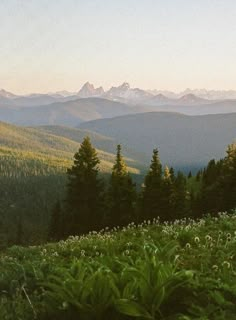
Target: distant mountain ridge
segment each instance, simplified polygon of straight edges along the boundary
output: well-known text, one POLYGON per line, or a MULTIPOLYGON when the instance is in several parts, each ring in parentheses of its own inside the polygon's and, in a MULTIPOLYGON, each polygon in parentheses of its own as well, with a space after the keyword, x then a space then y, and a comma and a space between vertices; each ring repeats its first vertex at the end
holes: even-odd
POLYGON ((236 99, 210 100, 196 95, 189 89, 186 90, 185 94, 180 96, 168 93, 165 94, 161 93, 155 94, 148 91, 137 88, 133 88, 126 82, 119 86, 110 88, 106 93, 102 87, 95 88, 93 84, 87 82, 76 94, 64 91, 55 93, 45 94, 32 94, 25 96, 17 96, 5 90, 0 90, 0 121, 23 125, 56 125, 77 126, 79 123, 104 118, 110 118, 124 115, 155 111, 179 112, 189 115, 198 115, 236 112, 236 99))
MULTIPOLYGON (((101 160, 101 165, 102 171, 107 172, 111 170, 115 157, 114 153, 115 153, 117 143, 116 140, 108 137, 85 130, 60 126, 30 127, 22 127, 0 122, 0 151, 5 150, 5 149, 26 152, 30 152, 44 156, 57 158, 59 163, 65 160, 72 161, 73 155, 78 149, 85 136, 90 136, 92 142, 98 152, 99 157, 101 160)), ((142 160, 141 155, 129 149, 124 148, 124 153, 127 158, 127 161, 130 166, 132 172, 139 172, 138 166, 139 167, 143 164, 138 160, 142 160)))
MULTIPOLYGON (((102 86, 95 88, 93 84, 87 81, 77 92, 70 92, 63 90, 54 93, 40 94, 17 95, 3 89, 0 89, 0 98, 14 99, 21 98, 34 98, 42 96, 46 96, 53 97, 56 99, 71 98, 69 97, 77 96, 82 98, 95 97, 101 97, 113 99, 124 99, 128 101, 138 102, 143 101, 147 101, 152 98, 155 98, 166 103, 167 99, 169 104, 173 100, 177 100, 182 97, 191 95, 202 99, 209 100, 221 100, 236 99, 236 90, 218 90, 196 89, 192 89, 188 88, 183 91, 178 93, 166 90, 146 90, 139 88, 131 88, 129 83, 125 82, 117 87, 113 86, 109 89, 105 91, 102 86)), ((38 105, 43 104, 39 103, 38 105)))
POLYGON ((228 114, 221 114, 194 116, 188 116, 180 113, 158 112, 150 112, 124 116, 107 119, 96 120, 89 122, 80 124, 79 128, 88 130, 114 138, 126 146, 131 146, 137 152, 143 153, 147 156, 151 157, 152 150, 156 147, 159 149, 162 162, 169 165, 180 168, 188 168, 193 167, 198 168, 207 165, 208 161, 214 158, 219 159, 224 156, 227 145, 236 140, 236 113, 228 114))

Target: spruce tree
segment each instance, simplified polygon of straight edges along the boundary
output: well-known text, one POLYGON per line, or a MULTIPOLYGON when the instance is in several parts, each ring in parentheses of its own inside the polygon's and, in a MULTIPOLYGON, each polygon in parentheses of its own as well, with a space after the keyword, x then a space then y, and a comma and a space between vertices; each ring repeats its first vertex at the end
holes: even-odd
POLYGON ((168 167, 169 166, 165 166, 164 170, 162 188, 162 202, 161 200, 163 213, 164 215, 166 220, 171 220, 173 219, 174 211, 174 186, 173 175, 172 177, 173 172, 171 173, 168 167))
POLYGON ((72 168, 68 169, 67 173, 69 181, 67 188, 66 207, 66 214, 64 219, 64 223, 67 227, 67 234, 81 234, 86 233, 92 230, 99 230, 102 226, 102 207, 103 184, 98 175, 99 174, 99 170, 98 166, 100 162, 97 156, 97 153, 91 144, 89 137, 86 137, 83 141, 78 151, 74 156, 74 163, 72 168))
POLYGON ((122 146, 118 145, 115 163, 113 167, 111 176, 109 184, 108 195, 109 211, 107 219, 107 223, 111 226, 123 226, 134 220, 135 205, 136 197, 136 193, 135 186, 129 173, 128 172, 127 167, 123 158, 121 154, 121 147, 122 146))
POLYGON ((226 150, 227 155, 224 160, 223 165, 223 176, 221 180, 219 183, 221 188, 219 192, 223 194, 222 208, 221 209, 225 210, 229 210, 235 208, 236 206, 236 143, 235 143, 228 145, 227 152, 226 150))
POLYGON ((163 205, 162 196, 163 196, 162 191, 162 166, 159 157, 158 153, 158 149, 154 149, 151 163, 150 168, 146 176, 145 176, 143 192, 142 193, 142 205, 143 219, 151 219, 156 218, 159 216, 162 220, 163 216, 162 205, 163 205))
MULTIPOLYGON (((174 187, 174 201, 173 199, 174 214, 173 218, 176 219, 183 218, 189 215, 188 196, 187 189, 186 178, 182 172, 178 172, 175 180, 174 187)), ((190 199, 190 194, 189 197, 190 199)))

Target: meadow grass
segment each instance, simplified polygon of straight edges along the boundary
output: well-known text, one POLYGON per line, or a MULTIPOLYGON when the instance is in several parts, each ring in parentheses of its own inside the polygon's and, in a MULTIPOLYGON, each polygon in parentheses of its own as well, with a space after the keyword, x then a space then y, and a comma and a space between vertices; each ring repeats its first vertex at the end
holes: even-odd
POLYGON ((220 213, 214 217, 207 216, 200 220, 196 221, 189 219, 177 220, 172 223, 159 223, 158 219, 153 221, 146 221, 139 225, 132 223, 124 228, 107 229, 81 236, 71 236, 66 240, 40 246, 22 247, 14 246, 1 253, 0 260, 0 318, 5 320, 28 319, 40 319, 44 320, 59 319, 132 319, 136 318, 143 319, 236 319, 236 212, 230 213, 220 213))

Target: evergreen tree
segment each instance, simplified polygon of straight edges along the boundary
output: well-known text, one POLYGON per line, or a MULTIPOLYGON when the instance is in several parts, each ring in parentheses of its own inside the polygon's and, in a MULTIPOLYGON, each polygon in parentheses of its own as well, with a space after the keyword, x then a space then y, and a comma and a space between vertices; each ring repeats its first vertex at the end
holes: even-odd
POLYGON ((154 149, 151 163, 150 168, 146 176, 145 176, 143 192, 142 193, 142 210, 144 219, 151 219, 159 217, 163 220, 162 203, 162 166, 159 157, 158 153, 158 149, 154 149))
POLYGON ((232 209, 236 207, 236 143, 229 145, 226 152, 227 154, 223 162, 223 176, 220 182, 221 187, 220 191, 221 190, 223 195, 222 200, 223 210, 227 210, 232 209))
POLYGON ((167 165, 164 170, 163 180, 162 187, 162 204, 163 216, 164 214, 166 220, 171 220, 173 219, 174 211, 174 189, 173 172, 171 173, 167 165))
POLYGON ((169 171, 170 175, 171 182, 174 183, 175 181, 175 173, 173 167, 171 167, 169 171))
POLYGON ((112 172, 110 180, 108 193, 109 211, 107 219, 107 223, 111 226, 123 226, 133 221, 134 217, 135 210, 134 206, 136 199, 136 193, 135 186, 132 181, 132 179, 128 172, 127 167, 123 158, 121 154, 121 146, 118 144, 117 149, 116 160, 112 170, 112 172))
POLYGON ((174 209, 174 217, 172 218, 176 219, 183 218, 189 215, 189 210, 188 200, 190 200, 190 194, 188 198, 186 179, 186 178, 182 172, 178 172, 175 180, 174 187, 174 199, 173 203, 174 209))
POLYGON ((223 161, 221 160, 216 162, 213 158, 209 162, 206 168, 204 168, 202 175, 201 187, 199 197, 199 204, 198 206, 200 210, 200 215, 208 212, 215 213, 223 209, 223 181, 224 177, 223 170, 223 161))
POLYGON ((67 213, 64 218, 64 223, 67 227, 67 234, 79 234, 86 233, 92 230, 99 230, 102 226, 102 206, 103 184, 98 176, 99 172, 98 166, 100 162, 97 156, 96 151, 91 144, 89 137, 86 137, 83 141, 78 151, 74 156, 74 162, 73 167, 67 170, 69 182, 67 187, 66 208, 67 213))

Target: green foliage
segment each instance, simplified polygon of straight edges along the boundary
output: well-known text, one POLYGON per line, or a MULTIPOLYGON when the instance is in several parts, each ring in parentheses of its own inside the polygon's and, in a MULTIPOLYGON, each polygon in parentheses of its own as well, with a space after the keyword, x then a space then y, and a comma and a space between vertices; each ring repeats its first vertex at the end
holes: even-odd
POLYGON ((151 219, 159 217, 162 221, 185 217, 191 215, 187 190, 186 178, 183 173, 179 172, 176 177, 173 168, 170 169, 166 166, 163 174, 162 170, 162 166, 158 154, 158 150, 154 148, 153 152, 153 156, 149 171, 146 176, 143 190, 142 195, 142 218, 147 219, 151 219))
POLYGON ((145 177, 144 185, 142 197, 143 205, 142 203, 143 212, 143 216, 147 219, 151 219, 156 218, 156 217, 161 215, 161 210, 162 202, 161 204, 162 196, 162 165, 161 165, 157 149, 154 149, 151 163, 150 168, 146 176, 145 177))
POLYGON ((74 163, 72 167, 67 170, 67 174, 69 180, 67 188, 66 203, 64 214, 63 223, 66 227, 66 235, 73 235, 85 233, 92 230, 97 230, 101 227, 102 213, 101 209, 103 188, 102 182, 98 176, 99 170, 98 165, 100 162, 97 156, 96 150, 92 146, 89 137, 86 137, 82 143, 78 151, 74 156, 74 163))
MULTIPOLYGON (((93 133, 83 130, 54 126, 31 128, 20 127, 0 122, 0 221, 0 249, 14 243, 18 243, 17 233, 19 217, 21 217, 22 227, 22 244, 42 243, 47 238, 51 212, 56 201, 64 198, 66 182, 66 169, 71 167, 73 154, 84 137, 89 134, 98 149, 97 151, 101 162, 99 166, 103 175, 108 174, 111 170, 115 155, 108 152, 117 144, 112 139, 93 133)), ((138 174, 140 170, 133 168, 128 168, 132 173, 138 174)), ((127 159, 128 163, 132 166, 138 164, 131 159, 127 159)), ((126 150, 126 155, 134 155, 128 150, 126 150)))
POLYGON ((235 208, 236 204, 236 143, 229 145, 226 152, 227 154, 225 158, 219 161, 211 160, 208 164, 207 168, 203 171, 202 178, 200 193, 198 201, 198 207, 203 213, 210 212, 215 213, 221 210, 229 210, 235 208))
POLYGON ((236 309, 235 301, 236 297, 235 275, 236 263, 234 256, 236 248, 235 230, 236 226, 236 212, 230 214, 222 213, 213 218, 207 217, 198 221, 184 219, 170 223, 160 224, 157 220, 152 223, 132 224, 120 230, 93 232, 88 235, 79 237, 71 237, 66 240, 41 246, 33 246, 26 248, 14 246, 1 253, 0 260, 0 302, 1 319, 5 320, 22 319, 58 320, 97 319, 113 319, 117 320, 132 319, 162 319, 169 320, 182 319, 198 320, 207 319, 212 320, 235 319, 236 309))
POLYGON ((124 160, 121 154, 121 147, 122 146, 118 145, 115 163, 113 167, 111 177, 109 182, 107 199, 108 205, 108 210, 107 221, 108 225, 113 226, 121 226, 126 225, 131 222, 134 217, 134 206, 136 198, 136 193, 135 186, 132 181, 132 179, 128 171, 124 160))

